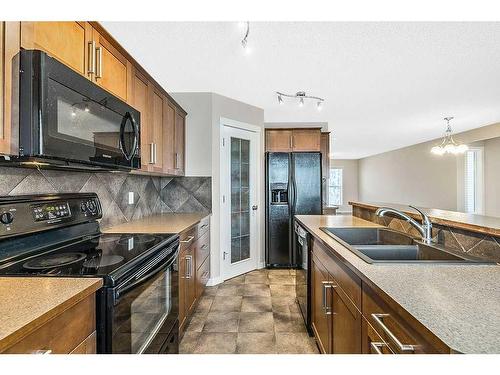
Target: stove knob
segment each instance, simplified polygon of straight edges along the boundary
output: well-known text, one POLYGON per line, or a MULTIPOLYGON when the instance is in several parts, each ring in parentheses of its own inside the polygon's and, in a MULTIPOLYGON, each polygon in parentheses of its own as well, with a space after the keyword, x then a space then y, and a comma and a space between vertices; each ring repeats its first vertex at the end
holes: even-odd
POLYGON ((13 214, 9 212, 5 212, 0 215, 0 222, 6 225, 12 223, 14 218, 13 214))

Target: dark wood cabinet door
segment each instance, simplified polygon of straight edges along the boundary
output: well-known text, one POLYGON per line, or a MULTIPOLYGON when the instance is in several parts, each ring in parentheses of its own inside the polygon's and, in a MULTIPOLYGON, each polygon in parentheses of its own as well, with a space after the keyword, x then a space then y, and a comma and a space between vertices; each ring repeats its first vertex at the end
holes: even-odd
POLYGON ((293 151, 304 152, 321 152, 321 129, 293 129, 292 140, 292 145, 293 151))
POLYGON ((191 314, 196 302, 196 271, 194 249, 192 245, 186 252, 185 263, 186 271, 185 275, 186 285, 186 292, 185 290, 186 298, 186 313, 187 315, 191 314))
POLYGON ((330 302, 328 296, 331 294, 326 292, 325 288, 329 281, 329 276, 324 267, 315 256, 312 260, 312 282, 312 328, 322 353, 331 353, 330 338, 331 340, 331 315, 328 315, 326 309, 330 302))
POLYGON ((140 146, 141 150, 141 170, 147 171, 149 167, 149 164, 152 159, 150 143, 150 135, 151 129, 149 111, 149 81, 140 73, 134 69, 134 73, 132 79, 131 105, 140 112, 140 118, 141 142, 140 146))
POLYGON ((18 132, 12 129, 11 115, 14 109, 11 102, 12 82, 12 76, 13 58, 19 52, 20 46, 20 22, 0 22, 0 154, 12 155, 18 153, 18 138, 13 134, 18 132))
POLYGON ((93 39, 96 44, 95 74, 94 75, 96 83, 108 91, 126 101, 128 100, 127 96, 129 75, 129 70, 132 66, 127 60, 110 42, 94 29, 93 32, 93 39))
POLYGON ((46 52, 51 56, 57 59, 86 77, 91 79, 93 78, 89 73, 89 49, 88 44, 91 40, 92 36, 92 28, 87 22, 68 21, 64 22, 21 22, 21 47, 28 49, 38 49, 46 52))
POLYGON ((292 130, 278 129, 267 129, 265 135, 266 151, 271 152, 292 152, 292 130))
POLYGON ((334 281, 330 290, 332 294, 332 346, 334 354, 360 354, 362 350, 361 339, 361 333, 362 315, 337 284, 334 281))
POLYGON ((175 118, 175 144, 174 163, 177 176, 178 175, 185 175, 185 116, 177 112, 176 111, 175 118))

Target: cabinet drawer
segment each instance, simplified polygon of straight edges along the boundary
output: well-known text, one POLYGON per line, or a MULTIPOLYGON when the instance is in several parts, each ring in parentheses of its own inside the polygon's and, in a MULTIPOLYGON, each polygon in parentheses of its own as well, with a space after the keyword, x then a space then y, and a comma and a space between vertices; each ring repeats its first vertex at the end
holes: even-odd
POLYGON ((60 314, 3 352, 10 353, 27 354, 39 351, 46 351, 50 350, 52 354, 67 354, 71 352, 87 339, 96 329, 95 321, 96 317, 95 294, 92 294, 80 302, 60 314))
POLYGON ((206 258, 202 265, 201 265, 197 271, 196 276, 197 281, 196 282, 196 297, 199 298, 203 293, 205 287, 209 279, 210 275, 210 259, 206 258))
POLYGON ((210 218, 211 217, 207 216, 200 221, 197 226, 197 236, 200 237, 208 231, 210 227, 210 218))
POLYGON ((313 239, 312 251, 318 258, 338 284, 343 291, 353 302, 357 309, 361 311, 361 279, 357 276, 340 261, 331 251, 327 249, 317 240, 313 239))
POLYGON ((369 323, 364 316, 362 319, 362 327, 363 347, 362 354, 394 354, 390 347, 382 338, 377 332, 369 323))
POLYGON ((95 331, 90 335, 72 351, 71 352, 70 354, 96 354, 96 331, 95 331))
POLYGON ((189 247, 192 244, 200 237, 209 230, 209 221, 210 217, 208 216, 201 220, 201 221, 190 228, 180 233, 181 249, 189 247))
POLYGON ((194 244, 195 257, 196 263, 196 268, 198 269, 202 265, 209 255, 210 253, 210 233, 207 232, 201 236, 194 244))
POLYGON ((394 353, 401 354, 449 353, 449 349, 422 325, 418 326, 416 321, 410 321, 409 318, 401 315, 403 310, 399 307, 392 307, 379 295, 372 289, 366 285, 363 285, 363 315, 368 322, 394 353))

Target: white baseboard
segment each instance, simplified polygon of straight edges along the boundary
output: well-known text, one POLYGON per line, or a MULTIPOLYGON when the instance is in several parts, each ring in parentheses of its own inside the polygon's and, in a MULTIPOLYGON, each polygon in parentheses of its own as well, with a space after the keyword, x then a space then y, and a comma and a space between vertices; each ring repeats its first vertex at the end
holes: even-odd
POLYGON ((214 278, 210 278, 207 283, 206 286, 214 286, 219 284, 223 282, 224 280, 220 277, 212 277, 214 278))
POLYGON ((261 262, 259 262, 258 266, 258 270, 259 269, 265 268, 265 262, 263 261, 261 262))

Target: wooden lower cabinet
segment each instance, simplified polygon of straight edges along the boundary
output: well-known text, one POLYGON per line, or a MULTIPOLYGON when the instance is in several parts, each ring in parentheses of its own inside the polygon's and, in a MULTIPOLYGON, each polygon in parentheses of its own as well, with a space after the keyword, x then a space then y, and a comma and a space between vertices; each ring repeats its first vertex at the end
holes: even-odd
POLYGON ((181 336, 184 329, 196 307, 198 301, 203 294, 206 285, 210 276, 210 234, 209 217, 207 216, 195 225, 180 233, 181 248, 179 258, 179 328, 181 336))
POLYGON ((375 288, 362 281, 342 260, 335 255, 333 250, 329 249, 313 237, 312 244, 311 288, 312 298, 312 326, 315 337, 322 353, 341 354, 354 354, 358 353, 373 354, 415 354, 450 353, 450 349, 426 328, 391 299, 375 288))
POLYGON ((2 352, 6 354, 35 354, 39 353, 56 354, 67 354, 71 353, 80 354, 96 354, 96 298, 94 293, 87 297, 61 313, 2 352))
POLYGON ((361 353, 361 326, 362 318, 361 313, 341 288, 336 280, 328 271, 318 258, 313 255, 312 264, 312 327, 320 349, 322 353, 335 354, 350 354, 361 353))
POLYGON ((329 294, 326 289, 329 283, 329 279, 328 272, 317 258, 313 256, 312 263, 312 272, 311 276, 312 290, 312 328, 318 343, 321 353, 331 353, 331 317, 326 309, 330 301, 328 299, 329 294))

